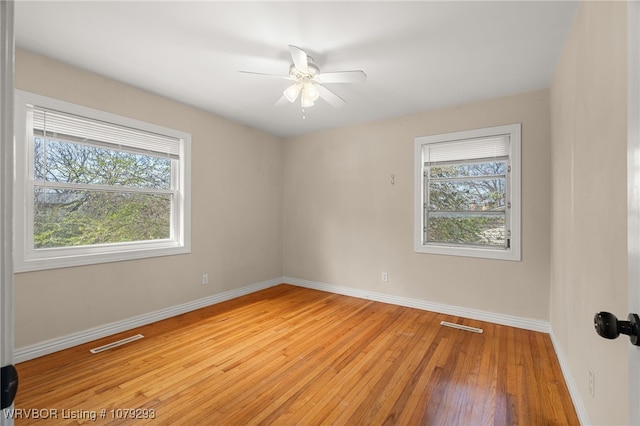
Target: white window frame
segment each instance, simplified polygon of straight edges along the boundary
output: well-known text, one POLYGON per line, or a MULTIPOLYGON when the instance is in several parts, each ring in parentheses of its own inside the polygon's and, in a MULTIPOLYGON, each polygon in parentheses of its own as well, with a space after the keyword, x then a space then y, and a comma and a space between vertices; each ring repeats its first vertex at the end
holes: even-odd
POLYGON ((436 135, 417 137, 414 144, 414 251, 420 253, 461 256, 516 261, 521 261, 521 124, 514 124, 436 135), (510 232, 510 244, 504 248, 487 247, 466 245, 450 245, 439 243, 425 243, 423 239, 425 194, 424 185, 425 161, 423 154, 425 145, 437 143, 450 142, 497 136, 508 135, 510 139, 509 152, 510 171, 508 177, 509 181, 507 199, 510 205, 506 212, 506 223, 510 232))
POLYGON ((14 271, 22 272, 85 265, 189 253, 191 236, 190 215, 190 189, 191 135, 184 132, 51 98, 15 89, 15 145, 16 167, 14 193, 14 216, 15 220, 14 255, 14 271), (179 140, 180 146, 179 158, 172 169, 173 194, 171 229, 171 238, 160 240, 102 244, 83 246, 35 249, 33 242, 34 192, 34 146, 33 127, 30 123, 29 112, 33 107, 39 107, 126 127, 171 137, 179 140))

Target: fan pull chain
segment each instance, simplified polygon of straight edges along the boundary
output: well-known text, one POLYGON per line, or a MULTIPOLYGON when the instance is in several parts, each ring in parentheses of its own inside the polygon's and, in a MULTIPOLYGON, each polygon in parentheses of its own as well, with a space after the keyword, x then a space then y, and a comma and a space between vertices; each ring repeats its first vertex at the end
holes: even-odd
POLYGON ((306 119, 305 110, 306 109, 302 108, 302 118, 303 120, 306 119))

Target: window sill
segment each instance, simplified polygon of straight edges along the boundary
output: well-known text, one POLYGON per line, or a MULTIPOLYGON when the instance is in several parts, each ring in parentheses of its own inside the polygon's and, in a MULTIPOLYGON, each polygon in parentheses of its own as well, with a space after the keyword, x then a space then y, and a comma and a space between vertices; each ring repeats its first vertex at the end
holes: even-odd
POLYGON ((521 261, 521 257, 520 252, 513 247, 508 249, 493 249, 477 247, 466 247, 439 245, 424 245, 417 243, 414 248, 414 251, 418 253, 468 257, 489 259, 496 260, 521 261))
POLYGON ((71 254, 62 254, 58 256, 48 256, 45 258, 35 258, 24 260, 15 259, 14 272, 18 273, 25 272, 81 266, 148 258, 183 254, 191 253, 190 247, 175 244, 170 246, 152 248, 128 247, 119 246, 112 249, 94 253, 89 253, 85 251, 81 254, 77 253, 71 254))

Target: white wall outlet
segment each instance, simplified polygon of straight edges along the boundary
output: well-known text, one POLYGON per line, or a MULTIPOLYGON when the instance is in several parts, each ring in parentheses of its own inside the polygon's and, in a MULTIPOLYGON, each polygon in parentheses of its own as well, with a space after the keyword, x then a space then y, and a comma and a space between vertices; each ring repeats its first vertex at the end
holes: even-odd
POLYGON ((381 280, 384 282, 388 282, 388 273, 384 272, 382 272, 381 276, 381 280))
POLYGON ((202 283, 203 285, 207 285, 209 282, 208 278, 208 274, 203 274, 202 277, 202 283))
POLYGON ((592 397, 595 397, 595 375, 592 369, 589 368, 588 370, 589 378, 589 390, 592 397))

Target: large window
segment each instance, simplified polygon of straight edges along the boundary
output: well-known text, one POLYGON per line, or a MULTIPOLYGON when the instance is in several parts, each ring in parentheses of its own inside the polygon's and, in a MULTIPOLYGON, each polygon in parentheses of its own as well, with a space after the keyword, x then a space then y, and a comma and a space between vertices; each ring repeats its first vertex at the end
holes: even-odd
POLYGON ((417 252, 513 260, 520 260, 520 124, 415 138, 415 248, 417 252))
POLYGON ((16 90, 16 151, 17 157, 15 270, 24 271, 183 253, 189 252, 189 175, 190 135, 131 119, 16 90))

